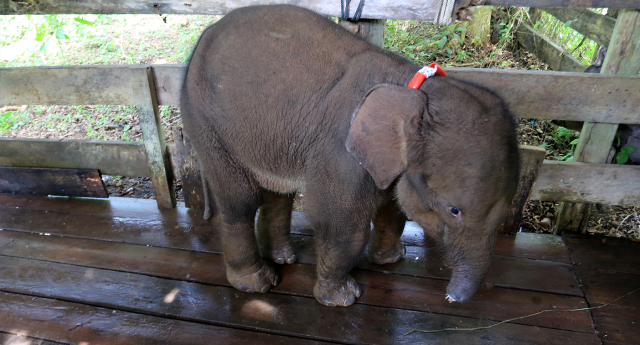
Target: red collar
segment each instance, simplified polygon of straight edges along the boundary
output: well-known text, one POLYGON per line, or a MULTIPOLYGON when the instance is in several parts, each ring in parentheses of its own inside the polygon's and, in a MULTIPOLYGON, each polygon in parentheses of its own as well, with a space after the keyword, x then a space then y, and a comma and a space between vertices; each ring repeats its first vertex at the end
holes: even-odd
POLYGON ((432 76, 437 75, 445 77, 447 76, 445 71, 438 64, 434 62, 429 65, 422 68, 417 72, 407 86, 413 89, 418 89, 427 78, 432 76))

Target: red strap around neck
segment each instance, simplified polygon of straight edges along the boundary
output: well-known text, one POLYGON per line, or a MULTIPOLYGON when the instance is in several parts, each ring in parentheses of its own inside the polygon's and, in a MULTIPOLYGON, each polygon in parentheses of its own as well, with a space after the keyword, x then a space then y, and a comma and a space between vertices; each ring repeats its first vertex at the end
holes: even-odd
POLYGON ((429 65, 424 67, 417 72, 407 86, 413 89, 418 89, 427 78, 436 75, 447 77, 446 73, 438 64, 434 62, 429 65))

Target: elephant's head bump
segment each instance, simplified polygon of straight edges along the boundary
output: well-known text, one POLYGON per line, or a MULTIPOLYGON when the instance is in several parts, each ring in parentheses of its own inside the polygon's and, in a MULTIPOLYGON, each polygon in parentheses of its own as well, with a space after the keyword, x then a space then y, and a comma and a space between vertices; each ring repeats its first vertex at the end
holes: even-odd
POLYGON ((507 208, 517 189, 519 170, 519 154, 515 131, 515 122, 501 100, 491 92, 450 78, 429 78, 419 90, 397 85, 379 85, 370 91, 354 114, 346 145, 348 150, 369 173, 378 188, 385 189, 397 180, 396 197, 406 215, 420 225, 427 235, 439 241, 453 270, 452 278, 447 290, 447 300, 461 302, 470 298, 482 282, 489 268, 498 228, 505 219, 507 208))

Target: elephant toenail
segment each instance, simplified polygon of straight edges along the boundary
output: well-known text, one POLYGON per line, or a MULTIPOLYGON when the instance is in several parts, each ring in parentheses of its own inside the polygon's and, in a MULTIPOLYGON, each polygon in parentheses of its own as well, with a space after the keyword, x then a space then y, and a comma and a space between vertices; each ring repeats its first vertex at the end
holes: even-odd
POLYGON ((344 305, 347 306, 345 305, 350 305, 354 303, 355 301, 355 297, 356 296, 352 295, 345 301, 344 305))
POLYGON ((332 302, 328 302, 326 305, 330 307, 335 307, 336 305, 336 304, 332 302))
POLYGON ((361 288, 358 286, 356 289, 356 290, 355 294, 358 299, 361 295, 361 288))
POLYGON ((279 264, 284 264, 285 261, 284 258, 278 258, 274 261, 279 264))
POLYGON ((261 293, 265 293, 270 290, 270 286, 267 285, 263 287, 261 291, 261 293))

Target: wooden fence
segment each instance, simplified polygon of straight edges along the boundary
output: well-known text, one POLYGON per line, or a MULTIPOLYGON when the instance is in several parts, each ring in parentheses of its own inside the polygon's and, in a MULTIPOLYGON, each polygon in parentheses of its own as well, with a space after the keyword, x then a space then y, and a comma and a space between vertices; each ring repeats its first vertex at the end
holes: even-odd
MULTIPOLYGON (((88 105, 103 104, 136 105, 139 111, 144 143, 84 140, 0 139, 0 166, 54 168, 97 169, 106 174, 152 178, 160 207, 174 207, 172 180, 184 174, 185 151, 164 143, 158 116, 158 105, 179 105, 179 95, 185 65, 118 65, 114 66, 92 66, 13 68, 0 69, 0 104, 43 105, 88 105)), ((451 77, 487 87, 502 97, 518 118, 574 120, 602 123, 640 123, 640 77, 554 72, 453 68, 447 68, 451 77)), ((640 188, 631 187, 640 184, 640 167, 585 163, 544 161, 532 194, 532 199, 557 201, 588 202, 640 206, 640 188)), ((170 1, 155 3, 148 1, 26 1, 0 0, 0 14, 35 13, 226 13, 230 8, 215 0, 186 2, 170 1)), ((362 17, 431 20, 431 9, 436 1, 400 0, 388 5, 382 1, 368 0, 362 17)), ((492 5, 543 6, 579 6, 640 7, 640 1, 536 0, 489 0, 492 5)), ((326 14, 337 15, 339 10, 337 1, 294 1, 298 4, 326 14)), ((273 2, 265 1, 235 1, 233 8, 251 4, 273 2)), ((528 149, 523 148, 523 154, 528 156, 528 149)))

